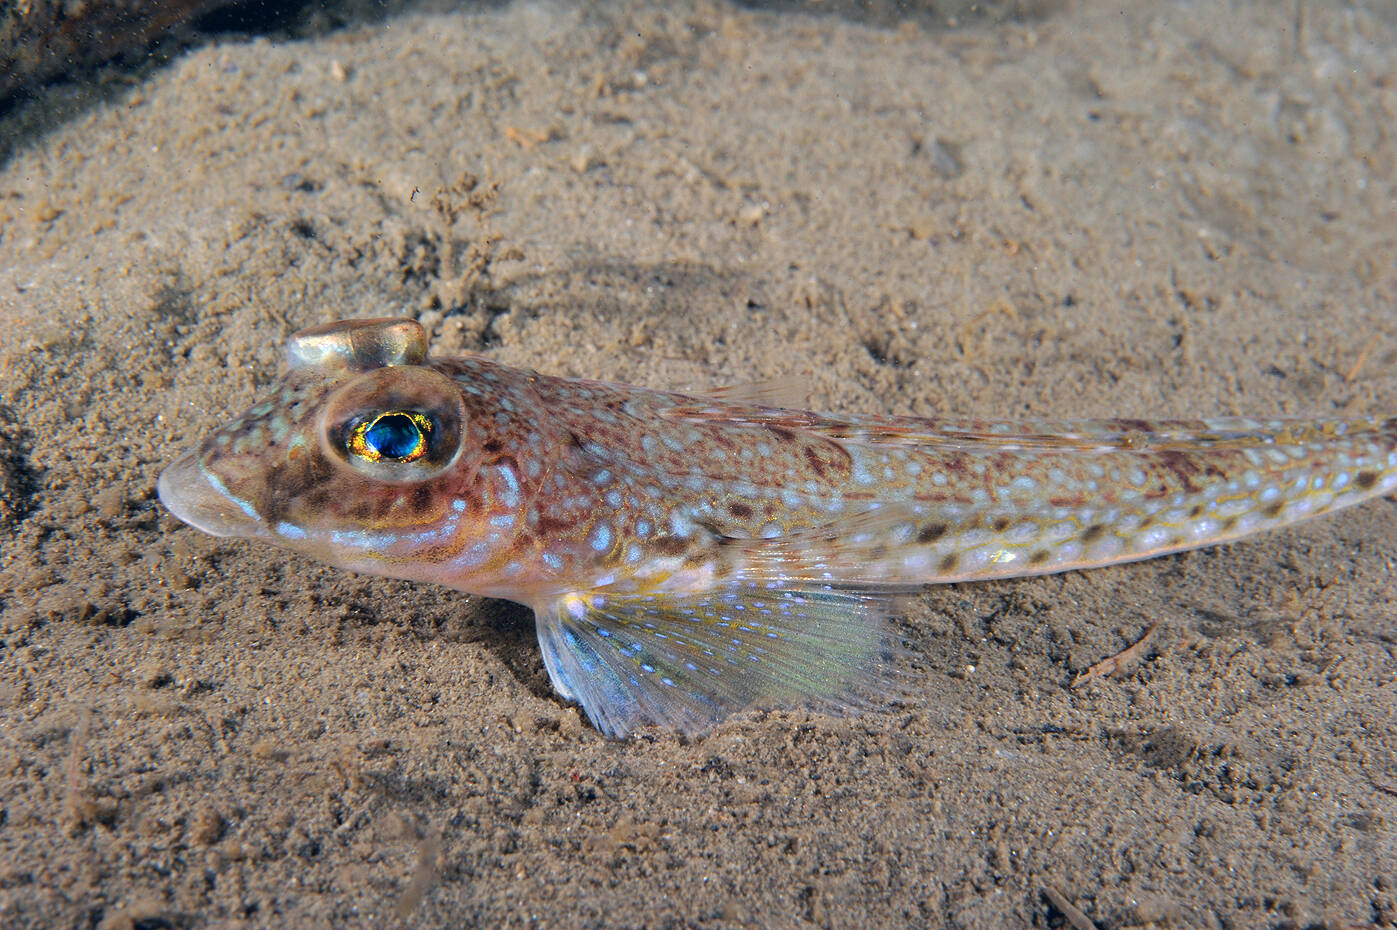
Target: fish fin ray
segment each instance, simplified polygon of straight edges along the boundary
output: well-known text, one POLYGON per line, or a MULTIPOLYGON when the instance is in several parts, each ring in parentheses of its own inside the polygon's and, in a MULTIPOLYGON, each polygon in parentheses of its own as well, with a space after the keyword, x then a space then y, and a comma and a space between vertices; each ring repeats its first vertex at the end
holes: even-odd
POLYGON ((539 641, 550 677, 558 693, 579 702, 597 729, 608 736, 625 737, 650 724, 695 736, 745 708, 808 705, 827 712, 849 712, 910 693, 895 663, 903 648, 889 636, 887 618, 894 604, 887 595, 815 585, 794 584, 780 588, 742 582, 699 594, 610 594, 603 590, 570 594, 537 609, 539 641))
POLYGON ((667 419, 711 425, 781 428, 857 445, 983 454, 1004 453, 1121 453, 1128 454, 1174 452, 1191 453, 1213 449, 1265 448, 1281 443, 1322 442, 1334 428, 1343 426, 1351 437, 1358 432, 1391 437, 1397 430, 1393 420, 1377 418, 1331 421, 1222 417, 1205 420, 1171 419, 1150 420, 1117 418, 992 420, 956 418, 845 416, 795 409, 694 404, 679 404, 663 411, 667 419))
POLYGON ((775 409, 793 409, 805 406, 809 395, 809 379, 800 376, 792 375, 722 386, 702 392, 704 397, 729 405, 761 407, 775 409))

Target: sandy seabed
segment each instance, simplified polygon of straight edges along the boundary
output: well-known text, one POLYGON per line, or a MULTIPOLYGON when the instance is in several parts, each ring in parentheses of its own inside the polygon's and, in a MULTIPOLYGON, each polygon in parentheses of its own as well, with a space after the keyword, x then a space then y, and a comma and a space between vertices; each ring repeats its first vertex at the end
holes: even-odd
POLYGON ((703 739, 604 740, 550 691, 525 610, 432 588, 348 575, 268 548, 203 536, 163 512, 153 494, 158 469, 194 438, 246 406, 275 374, 289 332, 343 316, 415 315, 442 352, 473 351, 545 371, 687 389, 773 378, 798 380, 814 408, 866 412, 1065 416, 1397 412, 1397 8, 1382 2, 1070 2, 1012 19, 900 23, 702 2, 404 9, 299 40, 214 36, 160 68, 45 91, 0 119, 0 524, 0 924, 8 928, 383 927, 1289 927, 1392 926, 1397 919, 1397 510, 1390 500, 1240 544, 1094 572, 928 589, 898 619, 921 693, 907 704, 845 720, 802 711, 744 714, 703 739), (1072 688, 1074 676, 1156 630, 1126 673, 1072 688))

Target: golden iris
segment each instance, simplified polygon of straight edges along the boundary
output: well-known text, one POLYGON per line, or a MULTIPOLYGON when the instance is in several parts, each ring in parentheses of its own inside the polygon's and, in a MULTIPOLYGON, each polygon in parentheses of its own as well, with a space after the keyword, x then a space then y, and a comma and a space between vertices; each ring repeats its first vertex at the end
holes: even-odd
POLYGON ((433 424, 425 414, 413 411, 389 411, 360 421, 351 431, 347 443, 350 453, 370 462, 384 461, 402 463, 417 461, 427 455, 433 424))

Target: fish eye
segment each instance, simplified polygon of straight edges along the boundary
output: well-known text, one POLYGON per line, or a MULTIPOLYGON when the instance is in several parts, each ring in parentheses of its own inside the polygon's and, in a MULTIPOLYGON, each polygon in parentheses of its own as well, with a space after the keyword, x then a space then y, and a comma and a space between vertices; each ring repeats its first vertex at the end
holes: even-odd
POLYGON ((449 470, 461 455, 466 412, 460 389, 452 379, 431 368, 416 366, 385 366, 349 378, 326 398, 319 412, 319 447, 326 458, 344 465, 370 480, 392 484, 414 484, 436 478, 449 470))
POLYGON ((349 454, 367 462, 411 463, 424 458, 428 453, 435 428, 430 416, 419 411, 391 410, 361 419, 349 431, 346 443, 349 454))

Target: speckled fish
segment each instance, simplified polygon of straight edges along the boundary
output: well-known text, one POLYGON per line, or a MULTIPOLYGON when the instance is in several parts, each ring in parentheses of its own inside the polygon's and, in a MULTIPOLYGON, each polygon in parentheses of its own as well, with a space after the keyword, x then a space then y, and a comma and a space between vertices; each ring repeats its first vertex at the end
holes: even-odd
POLYGON ((546 669, 557 692, 578 702, 601 732, 623 737, 649 724, 695 734, 744 707, 811 704, 837 711, 904 691, 886 623, 893 594, 928 584, 1054 572, 1116 563, 1223 542, 1364 501, 1397 489, 1397 418, 1330 420, 992 420, 843 416, 766 406, 726 394, 708 398, 515 370, 482 357, 430 358, 425 330, 412 321, 361 320, 306 329, 288 340, 288 371, 267 397, 170 465, 159 478, 159 497, 176 516, 211 535, 260 538, 350 570, 440 584, 532 607, 546 669))

